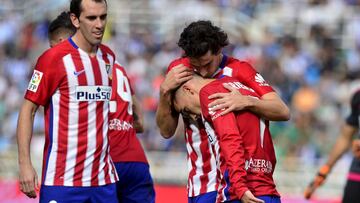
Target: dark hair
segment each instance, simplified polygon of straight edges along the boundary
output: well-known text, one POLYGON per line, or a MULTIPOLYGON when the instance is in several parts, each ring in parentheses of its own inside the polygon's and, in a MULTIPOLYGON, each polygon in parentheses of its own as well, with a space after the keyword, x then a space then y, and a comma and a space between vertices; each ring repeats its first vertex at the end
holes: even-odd
POLYGON ((229 44, 227 34, 223 30, 218 27, 213 25, 210 21, 205 21, 201 20, 199 21, 193 22, 185 28, 181 34, 178 42, 178 46, 182 48, 185 52, 185 56, 190 57, 199 57, 204 55, 210 50, 214 54, 218 53, 219 50, 229 44))
POLYGON ((76 28, 73 25, 71 21, 69 12, 65 12, 65 11, 58 15, 57 18, 53 20, 50 24, 48 28, 48 34, 50 37, 56 33, 59 32, 63 31, 71 33, 70 34, 70 35, 74 34, 76 32, 76 28))
MULTIPOLYGON (((79 18, 82 10, 81 6, 82 0, 71 0, 70 7, 70 13, 76 14, 74 15, 78 18, 79 18)), ((106 6, 107 5, 107 1, 105 0, 91 0, 96 2, 98 3, 105 2, 106 6)))

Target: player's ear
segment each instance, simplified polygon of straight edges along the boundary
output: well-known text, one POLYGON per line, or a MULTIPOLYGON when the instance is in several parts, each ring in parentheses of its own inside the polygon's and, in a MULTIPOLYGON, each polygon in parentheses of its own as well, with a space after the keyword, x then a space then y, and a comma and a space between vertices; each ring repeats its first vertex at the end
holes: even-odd
POLYGON ((76 27, 78 30, 80 26, 80 22, 78 17, 75 17, 77 16, 73 13, 70 13, 70 17, 71 21, 75 28, 76 27))

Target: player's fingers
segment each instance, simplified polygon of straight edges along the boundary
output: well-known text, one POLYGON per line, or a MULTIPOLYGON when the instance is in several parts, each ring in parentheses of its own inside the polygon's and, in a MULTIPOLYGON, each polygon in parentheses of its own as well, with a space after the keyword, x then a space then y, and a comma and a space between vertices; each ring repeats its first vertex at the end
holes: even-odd
POLYGON ((224 88, 225 88, 231 92, 235 91, 238 92, 238 90, 232 86, 226 83, 223 84, 224 88))
POLYGON ((215 111, 223 109, 227 107, 224 100, 223 99, 219 99, 215 102, 214 100, 214 104, 210 106, 210 105, 209 103, 209 108, 213 111, 215 111))
POLYGON ((233 111, 233 109, 231 108, 224 108, 226 109, 219 114, 222 116, 233 111))
POLYGON ((188 75, 190 76, 183 77, 179 79, 178 80, 179 83, 181 84, 191 79, 192 79, 193 76, 192 75, 188 75))
POLYGON ((306 199, 310 199, 314 191, 315 190, 311 187, 307 187, 304 192, 304 198, 306 199))
POLYGON ((212 99, 217 99, 222 98, 227 94, 229 93, 215 93, 211 95, 207 98, 212 99))
POLYGON ((192 78, 193 74, 192 72, 182 72, 177 74, 176 78, 180 78, 181 79, 182 78, 191 76, 192 78))
POLYGON ((38 177, 39 176, 35 175, 34 183, 34 187, 35 191, 39 191, 39 184, 38 177))

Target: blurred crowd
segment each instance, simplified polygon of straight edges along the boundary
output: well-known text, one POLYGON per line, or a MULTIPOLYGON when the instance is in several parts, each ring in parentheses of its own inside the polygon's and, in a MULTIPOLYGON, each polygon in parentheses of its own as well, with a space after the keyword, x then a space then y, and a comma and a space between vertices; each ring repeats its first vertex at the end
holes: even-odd
MULTIPOLYGON (((360 87, 359 79, 360 73, 360 0, 194 0, 188 1, 138 0, 147 10, 156 13, 174 8, 178 11, 195 15, 197 10, 207 9, 207 16, 213 16, 215 24, 220 26, 229 34, 230 44, 223 53, 250 62, 278 92, 291 109, 291 120, 287 122, 272 122, 271 128, 278 156, 284 159, 293 156, 298 156, 308 160, 315 160, 325 155, 334 142, 340 127, 349 111, 349 100, 352 93, 360 87), (233 19, 228 19, 230 11, 233 19)), ((174 29, 165 30, 155 23, 132 25, 130 20, 129 30, 123 33, 122 24, 117 23, 117 19, 109 18, 110 23, 103 42, 115 50, 118 60, 126 69, 137 95, 141 100, 145 118, 145 132, 139 135, 146 150, 173 151, 185 151, 184 137, 180 134, 169 140, 162 139, 156 127, 155 116, 160 86, 169 63, 174 59, 181 56, 181 51, 176 44, 179 34, 187 22, 179 22, 174 29)), ((24 12, 16 6, 22 1, 5 1, 0 8, 0 152, 8 150, 15 143, 16 126, 19 108, 37 57, 48 47, 47 36, 47 25, 57 15, 49 15, 46 11, 34 18, 23 17, 24 12)), ((37 114, 34 130, 35 136, 43 136, 43 117, 37 114)), ((64 6, 57 9, 58 14, 64 6)), ((130 10, 134 8, 115 8, 130 10)), ((118 4, 109 0, 109 4, 118 4)))

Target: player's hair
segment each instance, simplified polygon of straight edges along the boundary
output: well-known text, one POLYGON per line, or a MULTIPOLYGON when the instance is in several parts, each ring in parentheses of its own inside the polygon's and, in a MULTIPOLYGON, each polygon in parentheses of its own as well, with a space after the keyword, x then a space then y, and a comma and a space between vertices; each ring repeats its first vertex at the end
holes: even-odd
POLYGON ((53 20, 50 24, 48 28, 48 32, 49 38, 52 38, 59 33, 65 32, 63 33, 68 33, 69 35, 70 36, 76 32, 76 28, 73 25, 70 19, 70 15, 69 12, 65 12, 65 11, 58 15, 56 19, 53 20))
MULTIPOLYGON (((76 14, 74 15, 78 18, 79 18, 82 11, 82 5, 81 7, 82 0, 71 0, 70 7, 70 13, 76 14)), ((106 6, 107 5, 107 1, 105 0, 91 0, 96 2, 98 3, 105 2, 106 6)))
POLYGON ((211 21, 200 20, 200 21, 193 22, 185 28, 181 34, 178 42, 178 46, 182 48, 185 52, 185 56, 190 57, 200 57, 206 54, 210 50, 213 54, 217 54, 221 48, 229 44, 228 37, 226 33, 222 29, 218 27, 213 25, 211 21))

